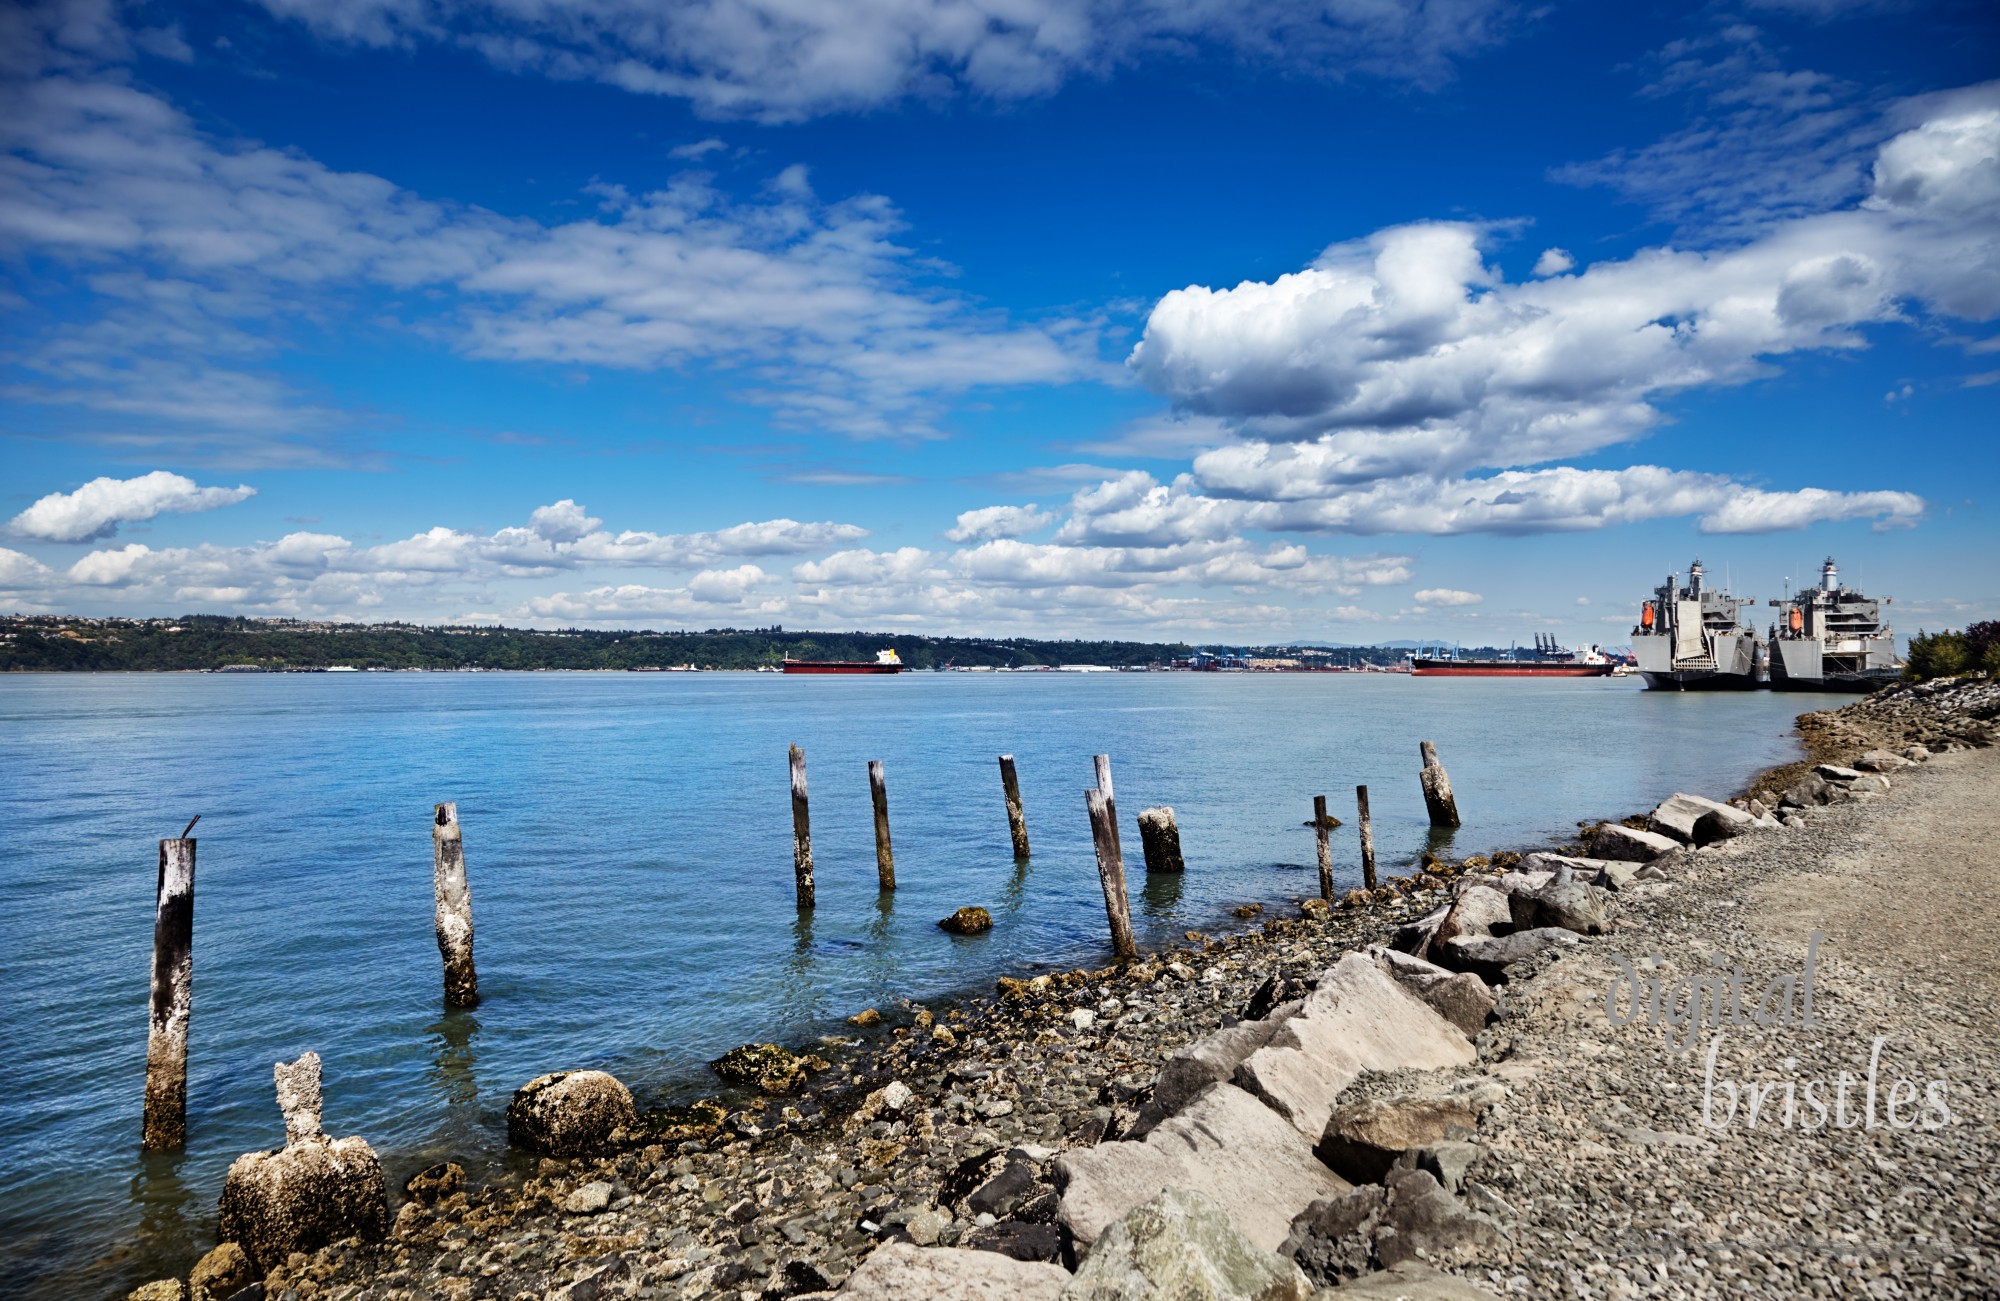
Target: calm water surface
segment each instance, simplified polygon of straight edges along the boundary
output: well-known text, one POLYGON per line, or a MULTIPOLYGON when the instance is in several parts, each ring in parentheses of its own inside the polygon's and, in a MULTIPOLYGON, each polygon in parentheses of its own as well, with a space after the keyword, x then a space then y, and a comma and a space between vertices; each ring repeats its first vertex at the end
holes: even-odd
MULTIPOLYGON (((1634 812, 1681 786, 1718 794, 1796 752, 1790 721, 1814 696, 1646 694, 1635 681, 1417 680, 1395 675, 913 674, 892 678, 799 678, 744 674, 6 675, 0 681, 0 1277, 28 1297, 113 1297, 146 1278, 183 1271, 213 1240, 214 1206, 230 1159, 283 1141, 270 1064, 312 1048, 325 1060, 327 1129, 367 1137, 384 1156, 392 1185, 440 1156, 500 1161, 510 1093, 539 1072, 586 1066, 612 1069, 646 1101, 680 1100, 715 1087, 703 1063, 746 1039, 810 1040, 861 1007, 988 987, 994 975, 1105 961, 1105 926, 1082 796, 1096 751, 1112 754, 1125 843, 1137 859, 1136 812, 1162 802, 1178 810, 1188 873, 1153 882, 1133 863, 1133 917, 1143 945, 1226 924, 1228 907, 1313 892, 1312 794, 1349 816, 1354 784, 1369 784, 1381 863, 1398 872, 1426 847, 1416 742, 1438 742, 1467 821, 1451 848, 1461 854, 1530 845, 1573 831, 1577 819, 1634 812), (199 812, 189 1138, 184 1153, 143 1157, 138 1148, 156 847, 199 812), (480 1007, 445 1016, 432 926, 430 805, 458 800, 475 907, 480 1007), (809 756, 819 908, 802 918, 793 907, 786 745, 795 741, 809 756), (866 761, 886 761, 900 890, 877 891, 866 761), (1016 754, 1035 854, 1027 865, 1012 859, 994 755, 1016 754), (990 935, 953 939, 935 921, 967 903, 992 910, 990 935)), ((1334 837, 1341 887, 1359 878, 1352 818, 1334 837)))

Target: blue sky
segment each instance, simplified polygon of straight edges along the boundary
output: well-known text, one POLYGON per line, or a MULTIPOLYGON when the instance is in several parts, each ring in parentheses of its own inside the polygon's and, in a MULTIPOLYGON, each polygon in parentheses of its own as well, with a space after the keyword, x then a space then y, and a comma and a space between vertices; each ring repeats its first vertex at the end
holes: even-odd
POLYGON ((57 0, 0 15, 0 302, 0 609, 98 614, 199 612, 639 627, 786 626, 1226 640, 1624 640, 1638 597, 1697 554, 1745 595, 1775 596, 1831 553, 1911 631, 2000 615, 1992 500, 2000 388, 2000 35, 1984 5, 1806 1, 1648 9, 1580 4, 978 0, 713 0, 669 7, 630 0, 284 0, 192 6, 57 0))

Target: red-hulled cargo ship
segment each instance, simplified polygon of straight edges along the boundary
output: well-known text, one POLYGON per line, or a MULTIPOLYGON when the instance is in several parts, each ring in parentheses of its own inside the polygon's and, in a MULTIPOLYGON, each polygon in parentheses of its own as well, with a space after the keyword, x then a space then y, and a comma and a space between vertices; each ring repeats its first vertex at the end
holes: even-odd
POLYGON ((1472 659, 1440 655, 1414 655, 1410 660, 1412 676, 1599 677, 1611 675, 1617 666, 1595 646, 1582 653, 1558 646, 1553 637, 1538 636, 1532 653, 1515 652, 1506 658, 1472 659))
POLYGON ((894 648, 879 652, 874 661, 824 661, 784 659, 781 666, 785 674, 898 674, 904 669, 894 648))

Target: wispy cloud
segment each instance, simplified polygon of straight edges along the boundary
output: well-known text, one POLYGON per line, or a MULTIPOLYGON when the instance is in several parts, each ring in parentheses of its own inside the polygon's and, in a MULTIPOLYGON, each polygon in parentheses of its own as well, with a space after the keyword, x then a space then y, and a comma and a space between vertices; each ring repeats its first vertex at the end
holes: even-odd
POLYGON ((705 0, 662 6, 627 0, 556 0, 531 6, 485 0, 262 0, 272 13, 301 22, 325 40, 380 46, 441 42, 475 50, 503 68, 602 81, 634 92, 684 98, 708 116, 778 122, 957 94, 1002 101, 1045 95, 1077 76, 1100 76, 1130 62, 1180 58, 1195 50, 1217 51, 1263 67, 1320 77, 1373 76, 1430 88, 1450 80, 1457 61, 1497 44, 1516 24, 1524 8, 1504 0, 1399 0, 1378 4, 1299 4, 1276 0, 1019 0, 1005 5, 969 5, 960 0, 892 0, 888 3, 799 5, 779 0, 705 0))

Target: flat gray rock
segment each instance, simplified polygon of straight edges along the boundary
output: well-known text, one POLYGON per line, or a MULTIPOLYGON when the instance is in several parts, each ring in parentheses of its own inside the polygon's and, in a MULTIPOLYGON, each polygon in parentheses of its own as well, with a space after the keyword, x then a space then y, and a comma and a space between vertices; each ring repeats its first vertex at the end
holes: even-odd
POLYGON ((1619 861, 1649 862, 1681 848, 1681 842, 1655 832, 1626 827, 1620 824, 1606 822, 1599 826, 1590 844, 1597 857, 1619 861))
POLYGON ((1344 1193, 1350 1186, 1313 1157, 1311 1142, 1283 1118, 1241 1089, 1227 1083, 1213 1086, 1176 1115, 1165 1120, 1141 1142, 1116 1142, 1064 1152, 1054 1163, 1055 1177, 1062 1194, 1057 1217, 1081 1248, 1093 1244, 1110 1225, 1169 1187, 1200 1192, 1226 1210, 1235 1226, 1258 1247, 1271 1251, 1285 1238, 1292 1217, 1314 1200, 1344 1193))
POLYGON ((1071 1276, 1058 1265, 1014 1259, 996 1252, 921 1247, 897 1241, 882 1246, 869 1256, 839 1290, 839 1295, 862 1301, 911 1301, 914 1297, 945 1301, 1058 1301, 1071 1276))
POLYGON ((1324 975, 1298 1015, 1279 1028, 1265 1047, 1250 1055, 1237 1069, 1233 1081, 1284 1117, 1308 1141, 1318 1140, 1339 1093, 1364 1072, 1440 1068, 1470 1064, 1478 1054, 1463 1032, 1362 953, 1350 953, 1324 975))
POLYGON ((1712 799, 1678 791, 1658 806, 1649 817, 1649 829, 1684 844, 1698 843, 1695 835, 1696 825, 1704 817, 1712 814, 1726 823, 1746 830, 1756 820, 1748 813, 1712 799))
POLYGON ((1497 938, 1466 937, 1452 941, 1445 946, 1444 960, 1447 964, 1475 974, 1490 984, 1505 981, 1508 968, 1549 948, 1577 944, 1579 939, 1575 933, 1562 928, 1546 927, 1497 938))
POLYGON ((1267 1017, 1222 1028, 1176 1051, 1162 1067, 1135 1133, 1142 1136, 1166 1117, 1177 1112, 1208 1087, 1229 1079, 1240 1063, 1257 1050, 1265 1046, 1281 1026, 1301 1009, 1302 1001, 1295 1000, 1273 1009, 1267 1017))

